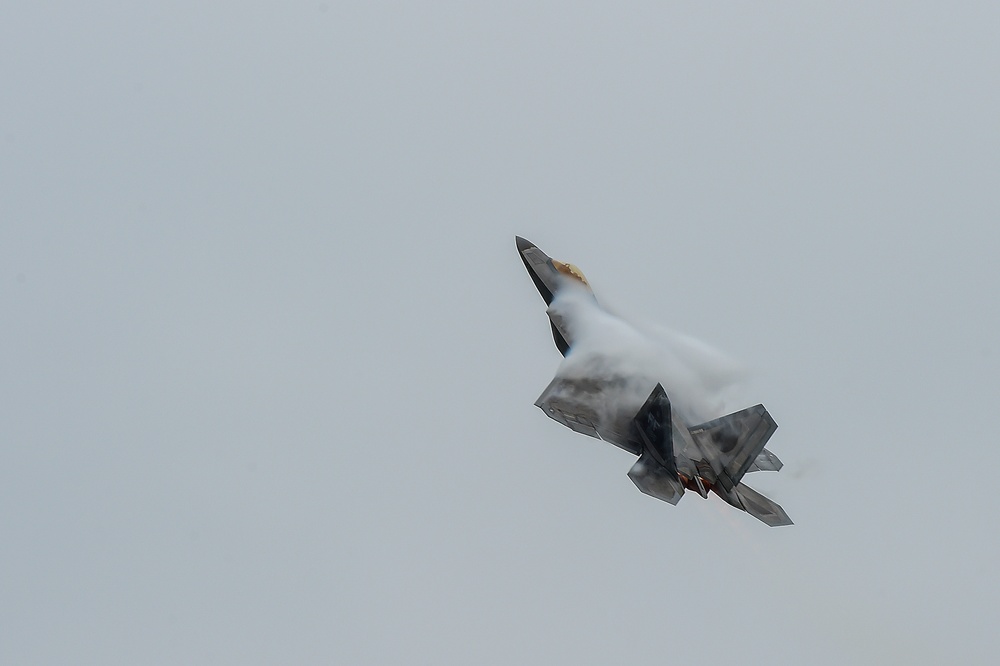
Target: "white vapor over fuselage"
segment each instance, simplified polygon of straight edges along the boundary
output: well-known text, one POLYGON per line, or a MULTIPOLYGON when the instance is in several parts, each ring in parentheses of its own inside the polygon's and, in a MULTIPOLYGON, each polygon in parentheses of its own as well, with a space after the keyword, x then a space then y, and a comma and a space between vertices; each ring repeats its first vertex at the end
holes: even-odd
POLYGON ((583 380, 599 381, 603 386, 601 393, 593 397, 593 410, 608 416, 610 410, 634 415, 655 385, 660 382, 670 397, 676 414, 686 423, 699 423, 722 414, 725 408, 724 392, 744 374, 740 366, 706 344, 662 328, 640 328, 600 306, 587 284, 568 276, 559 276, 560 284, 546 313, 569 343, 570 349, 557 370, 556 377, 576 382, 583 380))
POLYGON ((605 440, 639 457, 627 474, 641 492, 675 505, 689 489, 705 498, 713 491, 731 505, 774 527, 792 523, 781 507, 740 481, 750 471, 781 470, 781 461, 764 447, 777 426, 762 404, 725 415, 725 390, 743 374, 739 366, 704 343, 662 328, 639 328, 599 305, 585 277, 575 266, 554 260, 525 239, 517 237, 517 247, 528 273, 547 305, 554 342, 564 357, 554 378, 535 402, 550 418, 579 433, 605 440))

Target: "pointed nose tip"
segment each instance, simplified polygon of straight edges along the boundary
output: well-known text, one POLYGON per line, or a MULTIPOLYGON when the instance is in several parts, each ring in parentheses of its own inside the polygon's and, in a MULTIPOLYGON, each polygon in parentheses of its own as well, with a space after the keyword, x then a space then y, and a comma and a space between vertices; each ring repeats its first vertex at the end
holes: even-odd
POLYGON ((524 238, 519 236, 515 236, 518 251, 522 252, 527 249, 535 247, 531 242, 524 238))

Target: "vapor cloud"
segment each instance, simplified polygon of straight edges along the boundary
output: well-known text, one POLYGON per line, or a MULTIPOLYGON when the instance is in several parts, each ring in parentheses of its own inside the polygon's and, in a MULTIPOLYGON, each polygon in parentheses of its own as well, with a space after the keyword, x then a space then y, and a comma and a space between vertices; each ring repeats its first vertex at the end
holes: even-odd
POLYGON ((748 376, 745 368, 722 352, 695 338, 658 326, 637 326, 601 307, 590 292, 580 284, 567 281, 550 305, 549 315, 570 333, 572 348, 557 370, 557 377, 568 379, 597 379, 620 390, 603 393, 603 399, 615 400, 618 408, 638 409, 658 382, 662 384, 670 399, 674 410, 688 422, 696 424, 727 413, 729 395, 748 376))

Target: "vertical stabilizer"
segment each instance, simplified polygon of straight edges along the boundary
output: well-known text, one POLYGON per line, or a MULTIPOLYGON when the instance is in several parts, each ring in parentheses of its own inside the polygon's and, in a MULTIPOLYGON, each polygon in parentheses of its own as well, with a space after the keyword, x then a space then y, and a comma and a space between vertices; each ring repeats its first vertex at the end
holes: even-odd
POLYGON ((628 476, 643 493, 673 504, 677 503, 684 494, 685 489, 678 477, 676 463, 673 450, 673 430, 670 402, 662 386, 658 383, 643 406, 637 413, 631 424, 631 438, 639 444, 640 458, 630 470, 628 476))
POLYGON ((657 383, 647 400, 637 413, 633 421, 633 438, 638 440, 642 446, 642 450, 646 452, 658 463, 664 467, 675 476, 677 472, 673 449, 673 431, 670 402, 661 384, 657 383))

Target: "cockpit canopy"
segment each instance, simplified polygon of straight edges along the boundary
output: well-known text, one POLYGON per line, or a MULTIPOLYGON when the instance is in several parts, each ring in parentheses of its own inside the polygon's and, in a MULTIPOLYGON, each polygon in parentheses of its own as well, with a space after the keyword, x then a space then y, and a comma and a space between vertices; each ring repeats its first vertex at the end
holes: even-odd
POLYGON ((589 288, 590 287, 589 283, 579 268, 571 263, 566 263, 553 259, 552 263, 556 270, 562 274, 577 280, 589 288))

